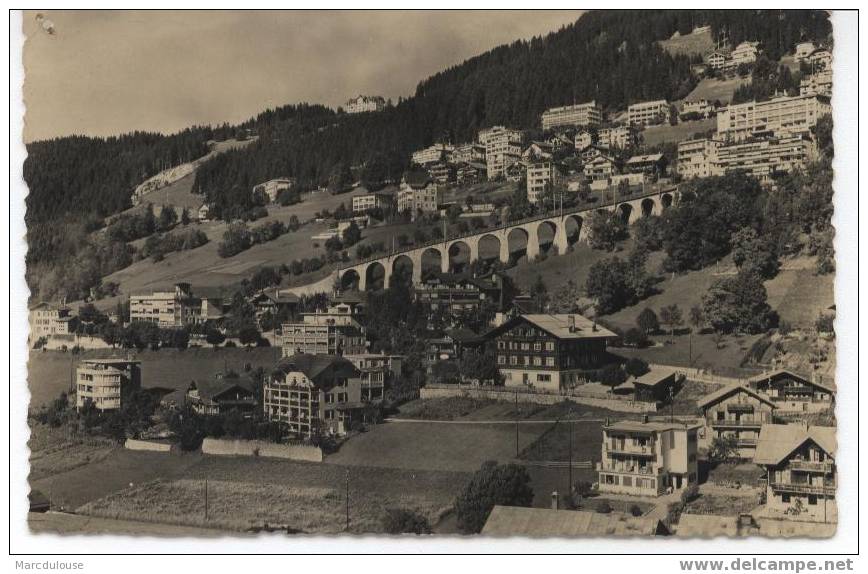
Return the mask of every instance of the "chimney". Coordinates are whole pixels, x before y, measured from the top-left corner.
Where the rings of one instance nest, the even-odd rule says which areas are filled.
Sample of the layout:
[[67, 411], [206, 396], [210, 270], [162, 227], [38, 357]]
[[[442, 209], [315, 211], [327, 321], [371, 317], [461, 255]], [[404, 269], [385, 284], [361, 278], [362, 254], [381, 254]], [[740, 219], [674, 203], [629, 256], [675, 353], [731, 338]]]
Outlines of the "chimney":
[[556, 490], [551, 493], [551, 509], [554, 510], [558, 510], [559, 508], [559, 494], [557, 490]]
[[570, 333], [574, 333], [576, 330], [576, 325], [575, 316], [573, 315], [568, 315], [568, 328]]

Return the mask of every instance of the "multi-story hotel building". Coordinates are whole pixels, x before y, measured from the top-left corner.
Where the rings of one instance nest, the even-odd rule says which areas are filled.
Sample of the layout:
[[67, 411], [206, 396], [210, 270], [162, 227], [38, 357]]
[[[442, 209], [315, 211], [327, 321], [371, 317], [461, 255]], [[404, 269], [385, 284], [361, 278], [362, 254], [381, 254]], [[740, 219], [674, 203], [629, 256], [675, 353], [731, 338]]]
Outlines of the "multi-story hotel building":
[[354, 196], [352, 199], [352, 209], [354, 214], [363, 214], [372, 209], [380, 209], [387, 213], [395, 207], [395, 196], [391, 193], [382, 191], [380, 192], [372, 192]]
[[610, 149], [614, 148], [625, 149], [633, 146], [638, 143], [638, 136], [635, 128], [628, 126], [617, 126], [615, 127], [603, 128], [598, 131], [598, 137], [597, 144]]
[[347, 101], [344, 106], [344, 111], [349, 114], [380, 111], [385, 108], [385, 99], [381, 96], [370, 96], [360, 95]]
[[837, 510], [835, 498], [837, 482], [836, 449], [836, 429], [832, 427], [808, 426], [804, 424], [771, 424], [762, 426], [753, 462], [764, 467], [767, 472], [766, 514], [780, 519], [813, 522], [837, 522]]
[[452, 163], [458, 164], [462, 163], [485, 162], [485, 146], [478, 143], [467, 143], [456, 146], [452, 152], [451, 157]]
[[723, 388], [710, 394], [697, 402], [705, 420], [704, 442], [709, 446], [715, 438], [736, 437], [738, 454], [741, 458], [748, 459], [753, 457], [762, 426], [773, 422], [773, 413], [776, 407], [774, 403], [766, 397], [743, 385], [735, 384]]
[[646, 496], [658, 496], [664, 494], [670, 489], [677, 491], [697, 482], [698, 427], [668, 422], [651, 422], [626, 420], [603, 426], [602, 458], [597, 467], [599, 492]]
[[640, 102], [628, 106], [628, 123], [631, 125], [650, 125], [664, 123], [669, 120], [670, 110], [669, 103], [665, 100], [658, 100], [656, 101]]
[[83, 360], [78, 364], [76, 372], [76, 408], [80, 410], [88, 404], [93, 404], [95, 408], [101, 411], [117, 410], [121, 409], [127, 397], [133, 392], [141, 387], [141, 380], [140, 361], [117, 358], [91, 359]]
[[538, 203], [542, 198], [546, 190], [558, 186], [560, 178], [560, 170], [556, 163], [552, 161], [543, 161], [529, 164], [526, 171], [526, 188], [528, 201], [531, 203]]
[[175, 327], [181, 327], [218, 319], [222, 317], [222, 305], [219, 300], [194, 297], [189, 283], [177, 283], [172, 291], [159, 291], [146, 294], [131, 294], [130, 299], [130, 322], [143, 321], [155, 323], [160, 327], [166, 328]]
[[797, 168], [801, 169], [817, 155], [816, 145], [808, 135], [784, 135], [779, 137], [775, 136], [757, 137], [719, 146], [716, 152], [716, 166], [714, 170], [717, 174], [724, 174], [735, 170], [745, 171], [765, 184], [771, 183], [775, 175], [781, 173], [788, 173]]
[[495, 342], [498, 368], [504, 377], [506, 386], [529, 387], [555, 392], [577, 386], [589, 380], [591, 370], [597, 369], [607, 361], [606, 344], [616, 337], [614, 333], [577, 314], [528, 314], [515, 316], [488, 333], [485, 337]]
[[821, 117], [831, 114], [831, 106], [828, 96], [814, 95], [786, 96], [777, 97], [763, 102], [752, 101], [740, 104], [731, 104], [717, 113], [717, 131], [719, 138], [731, 141], [740, 141], [753, 136], [758, 132], [773, 132], [780, 135], [784, 132], [800, 134], [809, 132]]
[[479, 136], [480, 143], [485, 146], [486, 154], [487, 176], [489, 180], [493, 180], [504, 177], [508, 168], [520, 160], [522, 152], [523, 134], [520, 130], [515, 130], [500, 126], [496, 126], [480, 131]]
[[383, 400], [386, 380], [391, 377], [401, 374], [403, 360], [403, 356], [397, 355], [389, 355], [378, 353], [357, 354], [344, 356], [359, 370], [361, 400], [366, 403], [371, 402], [377, 402]]
[[358, 320], [358, 311], [354, 311], [354, 306], [343, 303], [330, 306], [325, 312], [303, 313], [301, 322], [286, 323], [282, 325], [282, 356], [286, 357], [302, 353], [318, 355], [340, 355], [363, 354], [367, 352], [367, 344], [364, 327]]
[[56, 307], [45, 303], [39, 303], [31, 308], [29, 313], [30, 323], [30, 340], [36, 340], [42, 337], [51, 337], [57, 335], [66, 335], [70, 334], [70, 329], [69, 325], [73, 318], [71, 309], [65, 306]]
[[828, 68], [814, 73], [803, 78], [800, 82], [800, 95], [820, 95], [828, 97], [832, 97], [832, 69]]
[[479, 311], [480, 307], [487, 303], [493, 304], [499, 309], [501, 305], [502, 283], [499, 275], [493, 274], [489, 277], [476, 277], [465, 274], [441, 273], [429, 278], [414, 289], [414, 300], [422, 303], [428, 312], [444, 311], [448, 314]]
[[715, 106], [710, 101], [703, 99], [696, 101], [685, 101], [682, 105], [679, 116], [682, 120], [686, 120], [695, 117], [707, 118], [715, 112]]
[[263, 395], [263, 410], [267, 420], [285, 424], [291, 433], [299, 437], [307, 437], [329, 434], [344, 435], [348, 430], [354, 414], [364, 406], [360, 373], [350, 360], [341, 357], [300, 354], [283, 358], [265, 380]]
[[716, 174], [717, 152], [721, 142], [711, 139], [704, 138], [700, 139], [686, 140], [679, 142], [677, 156], [677, 172], [685, 179], [690, 179], [698, 177], [709, 177]]
[[730, 55], [731, 67], [737, 67], [742, 64], [751, 64], [755, 62], [759, 53], [758, 42], [744, 41], [737, 45], [732, 51]]
[[412, 162], [420, 166], [425, 166], [429, 164], [444, 161], [452, 161], [453, 146], [441, 143], [437, 143], [427, 148], [413, 152], [412, 157]]
[[585, 103], [551, 108], [542, 113], [541, 119], [542, 129], [546, 131], [557, 127], [568, 126], [580, 127], [585, 126], [598, 125], [602, 123], [602, 108], [594, 101]]
[[433, 213], [438, 211], [442, 192], [427, 172], [407, 172], [403, 178], [397, 196], [397, 209], [399, 213], [409, 211], [413, 220], [419, 212], [426, 213]]

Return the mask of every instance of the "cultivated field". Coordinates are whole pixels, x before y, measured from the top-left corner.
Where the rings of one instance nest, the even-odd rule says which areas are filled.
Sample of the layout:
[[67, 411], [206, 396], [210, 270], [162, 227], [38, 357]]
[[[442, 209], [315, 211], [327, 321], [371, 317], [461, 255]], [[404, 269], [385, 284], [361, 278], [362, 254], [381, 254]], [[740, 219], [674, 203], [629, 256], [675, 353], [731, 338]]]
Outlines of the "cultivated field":
[[[85, 513], [103, 517], [162, 522], [194, 526], [212, 526], [240, 530], [265, 524], [285, 525], [294, 530], [315, 533], [337, 533], [345, 530], [345, 491], [349, 480], [350, 532], [382, 532], [382, 518], [387, 508], [398, 507], [413, 509], [426, 515], [432, 524], [452, 505], [454, 497], [469, 477], [466, 473], [435, 471], [407, 471], [395, 469], [308, 463], [241, 457], [204, 457], [177, 478], [151, 481], [93, 502], [80, 510]], [[204, 510], [205, 482], [207, 478], [209, 519], [205, 521]]]
[[30, 428], [31, 435], [27, 445], [31, 452], [30, 459], [30, 480], [38, 480], [66, 472], [78, 467], [104, 460], [108, 457], [118, 448], [116, 443], [106, 439], [72, 436], [65, 427], [55, 428], [40, 424], [32, 424]]
[[704, 99], [713, 102], [718, 100], [723, 104], [729, 104], [736, 89], [741, 86], [751, 82], [750, 78], [735, 77], [726, 79], [708, 78], [701, 80], [691, 93], [683, 99], [686, 101], [696, 101]]
[[693, 33], [682, 35], [674, 36], [666, 40], [657, 42], [663, 49], [673, 55], [691, 55], [698, 54], [703, 56], [714, 49], [714, 42], [710, 30], [706, 30], [699, 33]]
[[114, 356], [127, 357], [131, 354], [141, 362], [143, 387], [163, 387], [175, 389], [186, 388], [193, 379], [209, 378], [226, 367], [241, 373], [248, 362], [254, 368], [261, 366], [268, 370], [280, 359], [280, 349], [276, 347], [252, 348], [220, 348], [216, 350], [204, 347], [182, 350], [172, 349], [135, 351], [127, 350], [94, 350], [75, 355], [58, 351], [31, 351], [28, 367], [28, 381], [31, 394], [31, 407], [37, 407], [53, 400], [62, 392], [69, 390], [72, 373], [78, 361], [85, 358], [98, 358]]

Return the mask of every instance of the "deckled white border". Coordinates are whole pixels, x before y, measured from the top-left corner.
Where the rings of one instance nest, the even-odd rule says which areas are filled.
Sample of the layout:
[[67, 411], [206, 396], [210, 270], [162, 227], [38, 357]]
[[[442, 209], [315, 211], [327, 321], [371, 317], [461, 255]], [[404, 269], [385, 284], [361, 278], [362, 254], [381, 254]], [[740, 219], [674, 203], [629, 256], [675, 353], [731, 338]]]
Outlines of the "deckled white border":
[[[20, 14], [10, 14], [11, 51], [11, 126], [10, 255], [11, 265], [10, 353], [13, 429], [12, 505], [10, 514], [13, 552], [99, 552], [174, 553], [361, 552], [450, 552], [457, 553], [576, 552], [619, 553], [654, 552], [727, 553], [798, 552], [839, 553], [856, 551], [857, 474], [856, 460], [857, 412], [857, 279], [857, 159], [857, 55], [858, 33], [855, 13], [833, 15], [835, 47], [834, 61], [835, 175], [835, 213], [837, 265], [836, 283], [839, 407], [840, 522], [837, 536], [831, 540], [772, 541], [767, 539], [698, 541], [690, 540], [622, 540], [606, 539], [552, 540], [453, 538], [395, 540], [375, 537], [299, 538], [269, 537], [252, 540], [225, 539], [214, 540], [116, 537], [83, 537], [31, 536], [24, 521], [26, 510], [26, 408], [29, 398], [26, 388], [26, 286], [24, 282], [24, 197], [27, 192], [20, 175], [25, 151], [20, 143], [22, 126], [21, 83], [23, 76], [20, 57], [22, 42]], [[83, 557], [90, 571], [115, 571], [119, 567], [135, 572], [159, 568], [154, 560]], [[275, 558], [256, 568], [324, 569], [321, 559]], [[468, 8], [468, 3], [444, 0], [410, 5], [393, 2], [367, 2], [370, 7], [391, 8], [429, 7], [434, 8]], [[641, 557], [643, 572], [678, 572], [677, 557]], [[219, 557], [206, 565], [219, 571], [246, 567], [249, 558]], [[581, 565], [612, 567], [638, 564], [609, 557], [582, 557]], [[528, 5], [514, 0], [476, 0], [474, 7], [527, 9]], [[203, 568], [203, 558], [168, 558], [158, 563], [175, 568]], [[539, 557], [530, 562], [513, 558], [499, 564], [508, 568], [540, 569]], [[493, 569], [491, 558], [462, 558], [462, 567]], [[383, 568], [384, 562], [345, 561], [340, 567], [354, 569]], [[582, 8], [568, 1], [536, 2], [532, 8]], [[184, 3], [199, 8], [230, 8], [228, 1]], [[361, 8], [348, 2], [323, 2], [311, 7]], [[399, 560], [407, 568], [429, 570], [429, 562]], [[597, 8], [646, 7], [617, 2], [597, 3]], [[152, 1], [147, 7], [178, 8], [179, 2]], [[257, 2], [262, 8], [288, 8], [289, 3]], [[666, 2], [667, 7], [697, 8], [694, 2]], [[753, 8], [751, 2], [728, 2], [724, 8]], [[118, 3], [94, 2], [94, 7], [118, 8]], [[795, 2], [772, 2], [783, 8], [794, 8]], [[579, 563], [574, 560], [570, 564], [574, 569]]]

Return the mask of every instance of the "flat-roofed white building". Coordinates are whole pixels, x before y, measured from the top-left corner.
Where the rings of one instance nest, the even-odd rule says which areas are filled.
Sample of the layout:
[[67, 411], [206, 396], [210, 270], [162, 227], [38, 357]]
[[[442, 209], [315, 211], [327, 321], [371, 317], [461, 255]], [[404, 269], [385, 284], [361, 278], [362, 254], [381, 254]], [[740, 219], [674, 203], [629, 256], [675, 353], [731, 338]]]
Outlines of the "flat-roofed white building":
[[118, 410], [122, 408], [125, 399], [134, 391], [141, 388], [141, 380], [140, 361], [116, 358], [92, 359], [82, 360], [76, 368], [76, 407], [79, 411], [88, 404], [93, 404], [96, 409], [102, 411]]
[[30, 323], [30, 336], [31, 340], [36, 340], [42, 337], [48, 338], [57, 335], [66, 335], [70, 334], [70, 323], [74, 317], [73, 316], [70, 308], [64, 305], [58, 306], [54, 306], [44, 302], [36, 305], [31, 308], [29, 313]]
[[354, 214], [361, 214], [373, 209], [381, 209], [384, 211], [390, 211], [395, 205], [395, 198], [394, 194], [386, 192], [372, 192], [358, 195], [353, 197], [352, 208]]
[[600, 492], [656, 497], [664, 494], [670, 489], [677, 491], [697, 483], [698, 426], [671, 422], [651, 422], [643, 421], [625, 420], [603, 426], [602, 460], [597, 466]]
[[782, 96], [761, 102], [752, 101], [739, 104], [731, 104], [717, 113], [717, 130], [719, 138], [736, 141], [745, 139], [759, 132], [776, 132], [805, 133], [810, 131], [821, 117], [831, 114], [831, 105], [828, 97], [814, 94], [795, 96]]
[[807, 135], [787, 135], [778, 137], [751, 138], [751, 139], [719, 146], [717, 150], [717, 160], [715, 170], [719, 175], [738, 170], [745, 171], [765, 184], [772, 183], [774, 174], [788, 173], [796, 169], [802, 169], [810, 161], [815, 158], [817, 153], [815, 144]]
[[283, 191], [292, 188], [295, 184], [295, 180], [292, 178], [276, 178], [256, 185], [253, 189], [253, 193], [261, 192], [265, 194], [272, 203], [276, 201], [279, 194]]
[[560, 178], [560, 171], [557, 165], [551, 161], [541, 161], [543, 162], [529, 164], [526, 171], [527, 198], [530, 203], [538, 203], [547, 189], [557, 186]]
[[699, 177], [708, 177], [716, 175], [717, 151], [722, 142], [711, 139], [704, 138], [700, 139], [685, 140], [678, 143], [677, 171], [685, 180]]
[[635, 128], [631, 126], [614, 126], [616, 127], [603, 128], [598, 131], [598, 137], [597, 144], [604, 147], [623, 149], [631, 147], [638, 143], [638, 135]]
[[216, 299], [194, 297], [190, 283], [177, 283], [172, 290], [134, 294], [130, 295], [130, 322], [141, 321], [154, 323], [163, 328], [180, 327], [218, 319], [222, 317], [222, 302]]
[[736, 67], [742, 64], [751, 64], [755, 62], [759, 53], [758, 42], [744, 41], [737, 45], [732, 51], [730, 57], [733, 67]]
[[633, 104], [628, 107], [628, 123], [632, 125], [653, 125], [667, 122], [669, 120], [670, 110], [669, 103], [665, 100], [655, 100], [657, 101], [640, 102]]
[[679, 116], [681, 120], [686, 120], [702, 118], [707, 118], [714, 114], [716, 109], [714, 104], [705, 99], [701, 99], [697, 101], [685, 101], [682, 106]]
[[457, 145], [452, 152], [451, 157], [452, 163], [464, 163], [485, 162], [485, 146], [478, 143], [464, 143], [466, 144]]
[[549, 130], [557, 127], [568, 126], [580, 127], [585, 126], [598, 125], [602, 123], [602, 109], [595, 101], [587, 102], [587, 103], [557, 107], [548, 109], [542, 114], [541, 118], [542, 130]]
[[516, 130], [500, 126], [496, 126], [480, 131], [479, 140], [485, 147], [485, 151], [488, 180], [494, 180], [504, 177], [508, 168], [520, 160], [522, 152], [523, 134], [521, 130]]
[[800, 82], [800, 95], [822, 95], [828, 97], [832, 97], [832, 69], [828, 68], [802, 78]]
[[450, 145], [441, 143], [437, 143], [424, 149], [413, 152], [412, 157], [413, 163], [422, 166], [443, 161], [451, 161], [451, 155], [454, 148]]

